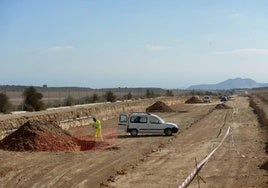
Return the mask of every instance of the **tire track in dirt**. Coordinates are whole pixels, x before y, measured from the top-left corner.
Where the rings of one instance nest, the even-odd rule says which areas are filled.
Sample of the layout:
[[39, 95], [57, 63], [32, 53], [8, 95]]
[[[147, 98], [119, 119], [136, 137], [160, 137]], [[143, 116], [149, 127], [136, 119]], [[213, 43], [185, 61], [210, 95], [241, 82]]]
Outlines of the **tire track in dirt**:
[[[146, 161], [140, 164], [137, 168], [122, 176], [117, 176], [114, 182], [108, 184], [112, 187], [177, 187], [189, 174], [195, 166], [195, 158], [200, 161], [217, 146], [221, 139], [222, 135], [219, 135], [219, 130], [225, 132], [228, 126], [231, 125], [236, 136], [237, 144], [242, 146], [241, 148], [246, 149], [250, 144], [254, 149], [254, 153], [265, 154], [264, 149], [260, 150], [260, 145], [264, 139], [263, 134], [259, 132], [257, 118], [248, 106], [247, 98], [237, 98], [237, 114], [233, 115], [233, 110], [215, 110], [178, 136], [173, 142], [157, 152], [151, 154]], [[207, 182], [201, 184], [201, 187], [252, 187], [256, 186], [267, 187], [267, 172], [257, 169], [260, 162], [252, 159], [246, 160], [238, 157], [228, 137], [225, 142], [199, 173], [199, 175]], [[188, 187], [197, 187], [196, 180]], [[234, 105], [232, 101], [227, 104]], [[235, 122], [237, 126], [232, 126]], [[251, 143], [252, 139], [255, 142]]]
[[[227, 141], [215, 154], [204, 169], [200, 173], [200, 174], [206, 182], [206, 184], [201, 184], [201, 187], [257, 187], [266, 187], [265, 182], [268, 180], [267, 175], [265, 177], [265, 171], [259, 170], [258, 168], [260, 161], [255, 159], [245, 159], [240, 157], [236, 152], [231, 142], [231, 136]], [[247, 98], [240, 97], [235, 101], [231, 101], [228, 103], [237, 108], [235, 111], [236, 114], [229, 119], [226, 124], [230, 124], [237, 144], [242, 152], [244, 152], [250, 155], [263, 155], [264, 151], [260, 149], [260, 144], [262, 144], [263, 136], [260, 132], [258, 125], [257, 118], [249, 107]], [[253, 149], [252, 153], [247, 153], [249, 147]], [[192, 185], [193, 187], [197, 186], [196, 180]]]
[[213, 111], [197, 123], [193, 124], [190, 128], [186, 130], [169, 144], [164, 148], [157, 152], [150, 155], [147, 161], [140, 164], [136, 169], [132, 171], [128, 174], [123, 176], [118, 176], [115, 182], [110, 184], [111, 187], [174, 187], [178, 186], [179, 182], [184, 180], [183, 178], [187, 176], [189, 172], [193, 169], [195, 162], [195, 158], [200, 160], [213, 148], [215, 140], [212, 144], [208, 144], [210, 140], [214, 140], [218, 132], [218, 128], [222, 126], [222, 119], [224, 119], [225, 114], [220, 111]]

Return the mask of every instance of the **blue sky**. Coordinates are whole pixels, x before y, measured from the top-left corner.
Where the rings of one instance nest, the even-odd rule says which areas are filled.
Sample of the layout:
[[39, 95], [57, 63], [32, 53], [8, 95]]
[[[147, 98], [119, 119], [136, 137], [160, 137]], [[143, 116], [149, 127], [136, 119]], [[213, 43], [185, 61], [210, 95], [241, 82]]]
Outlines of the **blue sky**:
[[49, 86], [76, 86], [96, 88], [119, 87], [146, 87], [181, 88], [196, 84], [209, 83], [217, 83], [235, 77], [251, 78], [259, 82], [268, 82], [267, 72], [268, 68], [268, 0], [227, 0], [223, 1], [205, 0], [105, 0], [48, 0], [44, 1], [34, 0], [0, 0], [0, 7], [0, 85], [28, 85], [41, 86], [45, 83]]

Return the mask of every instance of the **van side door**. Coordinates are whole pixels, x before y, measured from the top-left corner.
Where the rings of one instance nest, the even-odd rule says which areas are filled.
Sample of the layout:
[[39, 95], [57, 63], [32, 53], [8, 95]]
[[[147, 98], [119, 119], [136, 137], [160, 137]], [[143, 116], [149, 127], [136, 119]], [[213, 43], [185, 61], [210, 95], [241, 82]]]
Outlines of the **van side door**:
[[129, 129], [136, 129], [141, 133], [149, 132], [148, 131], [149, 127], [148, 126], [148, 117], [145, 115], [134, 115], [130, 117], [129, 124]]
[[128, 115], [124, 114], [120, 114], [119, 117], [119, 121], [118, 125], [119, 129], [126, 131], [127, 131], [128, 125]]
[[162, 133], [164, 132], [164, 128], [165, 128], [160, 120], [159, 118], [158, 120], [158, 118], [154, 116], [150, 116], [149, 119], [149, 126], [148, 126], [151, 133]]

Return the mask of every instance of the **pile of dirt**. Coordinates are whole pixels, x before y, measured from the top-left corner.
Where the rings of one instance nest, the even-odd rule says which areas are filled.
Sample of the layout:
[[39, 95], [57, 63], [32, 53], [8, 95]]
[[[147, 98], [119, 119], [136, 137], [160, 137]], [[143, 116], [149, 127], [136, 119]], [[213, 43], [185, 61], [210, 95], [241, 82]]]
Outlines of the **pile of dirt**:
[[174, 110], [161, 101], [157, 101], [157, 102], [150, 106], [151, 107], [146, 108], [146, 112], [174, 112]]
[[231, 107], [223, 103], [221, 104], [219, 104], [215, 106], [215, 109], [231, 109]]
[[77, 142], [77, 139], [73, 138], [68, 132], [63, 130], [56, 122], [45, 122], [31, 121], [33, 122], [28, 121], [17, 130], [0, 141], [0, 148], [5, 150], [18, 151], [77, 151], [81, 149]]
[[192, 97], [186, 101], [184, 102], [187, 104], [192, 104], [199, 103], [203, 103], [203, 101], [198, 98], [200, 97], [194, 96]]
[[261, 165], [260, 168], [261, 169], [268, 171], [268, 161], [267, 161]]

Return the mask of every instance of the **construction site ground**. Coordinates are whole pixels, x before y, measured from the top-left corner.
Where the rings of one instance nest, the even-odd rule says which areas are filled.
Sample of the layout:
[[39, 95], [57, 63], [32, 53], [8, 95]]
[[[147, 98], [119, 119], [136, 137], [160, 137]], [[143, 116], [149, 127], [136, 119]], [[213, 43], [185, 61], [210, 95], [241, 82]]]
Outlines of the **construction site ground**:
[[[268, 175], [267, 168], [262, 168], [268, 157], [264, 147], [267, 142], [267, 128], [260, 126], [257, 117], [249, 106], [248, 97], [236, 97], [225, 104], [232, 108], [220, 109], [214, 109], [219, 102], [200, 104], [180, 104], [171, 107], [177, 112], [161, 113], [156, 113], [168, 121], [176, 123], [181, 127], [180, 132], [170, 137], [162, 135], [141, 135], [134, 137], [117, 129], [117, 118], [102, 122], [105, 143], [95, 143], [95, 147], [90, 150], [75, 152], [15, 152], [0, 150], [0, 187], [100, 187], [178, 187], [192, 171], [197, 163], [207, 156], [221, 141], [229, 126], [231, 127], [232, 135], [227, 137], [223, 144], [204, 166], [198, 174], [200, 187], [268, 187]], [[93, 131], [91, 126], [71, 128], [69, 132], [74, 136], [84, 139], [92, 139]], [[196, 177], [189, 187], [197, 187], [198, 182]]]

